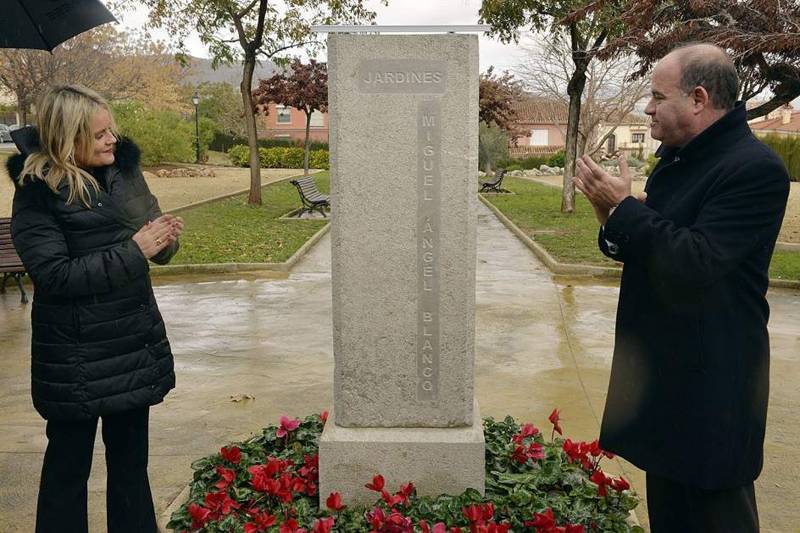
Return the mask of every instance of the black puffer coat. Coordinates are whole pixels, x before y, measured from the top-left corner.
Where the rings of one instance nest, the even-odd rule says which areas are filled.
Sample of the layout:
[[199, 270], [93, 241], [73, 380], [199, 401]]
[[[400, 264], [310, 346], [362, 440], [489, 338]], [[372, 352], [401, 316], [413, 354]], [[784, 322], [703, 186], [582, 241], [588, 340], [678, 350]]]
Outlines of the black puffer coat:
[[[35, 287], [32, 309], [32, 395], [35, 408], [46, 419], [80, 420], [160, 403], [175, 383], [172, 356], [163, 321], [156, 304], [149, 276], [149, 263], [132, 237], [147, 221], [162, 216], [156, 199], [149, 190], [139, 167], [140, 152], [135, 144], [123, 138], [117, 146], [114, 164], [96, 170], [95, 174], [105, 186], [98, 194], [89, 186], [91, 209], [79, 201], [67, 204], [68, 188], [64, 182], [56, 195], [42, 180], [26, 180], [21, 187], [20, 176], [26, 156], [39, 147], [38, 137], [33, 127], [15, 131], [14, 140], [22, 153], [9, 159], [8, 169], [16, 188], [13, 205], [12, 240]], [[176, 242], [151, 259], [157, 263], [167, 263], [178, 249]]]

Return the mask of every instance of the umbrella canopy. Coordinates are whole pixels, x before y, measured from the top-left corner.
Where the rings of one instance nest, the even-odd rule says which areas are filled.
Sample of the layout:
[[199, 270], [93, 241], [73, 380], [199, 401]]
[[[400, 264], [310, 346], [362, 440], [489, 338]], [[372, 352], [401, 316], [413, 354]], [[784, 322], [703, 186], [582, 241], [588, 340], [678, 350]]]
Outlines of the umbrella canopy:
[[0, 23], [0, 48], [39, 49], [50, 51], [63, 42], [87, 30], [116, 19], [99, 0], [2, 0]]

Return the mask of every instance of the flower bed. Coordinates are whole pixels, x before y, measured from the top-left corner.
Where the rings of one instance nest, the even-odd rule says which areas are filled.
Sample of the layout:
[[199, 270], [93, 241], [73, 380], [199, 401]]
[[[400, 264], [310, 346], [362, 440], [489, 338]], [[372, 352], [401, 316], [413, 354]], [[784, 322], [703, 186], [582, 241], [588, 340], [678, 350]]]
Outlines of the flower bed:
[[168, 527], [178, 532], [290, 533], [372, 532], [379, 533], [503, 533], [527, 530], [538, 533], [643, 532], [641, 528], [629, 525], [625, 520], [640, 501], [624, 478], [613, 478], [603, 473], [599, 465], [603, 457], [614, 457], [599, 448], [598, 443], [575, 442], [555, 437], [562, 434], [558, 411], [554, 410], [549, 419], [553, 426], [549, 441], [532, 423], [518, 425], [510, 415], [502, 421], [484, 419], [484, 433], [486, 441], [486, 495], [470, 488], [460, 495], [445, 495], [435, 498], [418, 496], [412, 480], [391, 493], [380, 473], [365, 473], [366, 487], [376, 492], [376, 504], [344, 507], [341, 494], [318, 495], [318, 441], [328, 414], [311, 415], [300, 421], [283, 416], [278, 426], [269, 426], [261, 433], [193, 463], [194, 475], [189, 500], [173, 515]]

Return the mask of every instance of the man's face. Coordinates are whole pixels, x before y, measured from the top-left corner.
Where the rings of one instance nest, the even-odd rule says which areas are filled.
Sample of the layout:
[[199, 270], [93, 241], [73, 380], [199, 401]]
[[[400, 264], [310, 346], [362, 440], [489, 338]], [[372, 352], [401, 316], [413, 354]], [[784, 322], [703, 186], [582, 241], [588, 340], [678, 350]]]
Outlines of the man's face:
[[690, 141], [696, 133], [694, 127], [696, 116], [694, 109], [694, 98], [692, 94], [687, 95], [681, 91], [679, 85], [681, 74], [681, 69], [674, 55], [668, 55], [657, 64], [653, 72], [651, 83], [651, 98], [644, 112], [651, 117], [651, 136], [667, 146], [682, 146]]

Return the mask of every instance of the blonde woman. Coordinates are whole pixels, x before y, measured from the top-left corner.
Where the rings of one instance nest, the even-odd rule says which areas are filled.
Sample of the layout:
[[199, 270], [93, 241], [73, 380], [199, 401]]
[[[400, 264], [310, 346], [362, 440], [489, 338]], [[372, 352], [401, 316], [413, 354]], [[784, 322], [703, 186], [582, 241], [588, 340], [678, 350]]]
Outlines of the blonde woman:
[[34, 407], [47, 421], [48, 446], [45, 454], [38, 501], [36, 532], [87, 532], [87, 487], [98, 419], [103, 418], [102, 431], [107, 467], [107, 520], [109, 533], [128, 532], [149, 533], [157, 530], [147, 471], [149, 407], [162, 401], [175, 382], [171, 350], [151, 286], [148, 260], [164, 265], [176, 253], [183, 222], [180, 218], [161, 214], [156, 198], [150, 193], [139, 166], [140, 151], [130, 140], [119, 137], [107, 102], [92, 90], [72, 85], [49, 89], [39, 101], [37, 126], [16, 131], [13, 138], [21, 153], [8, 160], [8, 171], [15, 184], [12, 226], [13, 242], [34, 285], [32, 312], [32, 396]]

